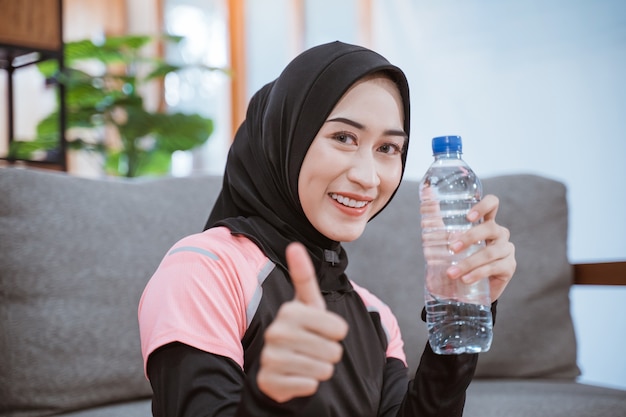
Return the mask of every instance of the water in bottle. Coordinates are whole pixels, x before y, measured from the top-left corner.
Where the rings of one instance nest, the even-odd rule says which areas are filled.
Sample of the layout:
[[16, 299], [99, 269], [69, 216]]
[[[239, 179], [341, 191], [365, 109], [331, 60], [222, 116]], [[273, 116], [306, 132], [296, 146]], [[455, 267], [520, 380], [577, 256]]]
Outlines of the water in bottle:
[[420, 209], [422, 221], [422, 237], [424, 254], [426, 262], [425, 292], [426, 314], [429, 333], [429, 342], [434, 352], [441, 354], [477, 353], [487, 351], [490, 347], [492, 339], [492, 318], [488, 279], [485, 278], [474, 284], [465, 284], [459, 279], [449, 279], [446, 274], [447, 269], [480, 249], [485, 242], [478, 242], [464, 251], [454, 254], [449, 245], [456, 241], [458, 236], [475, 225], [466, 219], [469, 211], [482, 197], [482, 185], [472, 170], [462, 158], [462, 141], [460, 136], [442, 136], [432, 139], [433, 156], [435, 160], [426, 173], [420, 184]]

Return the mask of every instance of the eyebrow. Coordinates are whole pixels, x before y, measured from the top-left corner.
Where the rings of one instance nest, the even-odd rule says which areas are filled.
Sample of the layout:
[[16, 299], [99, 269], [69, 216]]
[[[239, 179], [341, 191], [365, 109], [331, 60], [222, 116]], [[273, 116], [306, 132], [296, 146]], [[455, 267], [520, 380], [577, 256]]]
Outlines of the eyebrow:
[[[351, 119], [346, 118], [342, 117], [336, 117], [338, 118], [329, 119], [325, 122], [339, 122], [347, 124], [361, 130], [366, 129], [364, 125]], [[408, 137], [406, 133], [402, 130], [391, 129], [383, 131], [386, 136], [399, 136], [407, 139]]]

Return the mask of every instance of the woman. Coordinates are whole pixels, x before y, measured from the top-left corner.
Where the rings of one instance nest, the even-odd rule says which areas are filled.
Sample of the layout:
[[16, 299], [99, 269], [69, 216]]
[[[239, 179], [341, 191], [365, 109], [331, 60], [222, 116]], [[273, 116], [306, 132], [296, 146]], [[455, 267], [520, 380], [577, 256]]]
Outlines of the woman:
[[[277, 79], [263, 87], [250, 101], [247, 117], [237, 133], [228, 157], [222, 190], [208, 220], [205, 232], [182, 239], [166, 256], [146, 288], [140, 304], [139, 317], [146, 372], [154, 391], [153, 412], [155, 416], [461, 416], [467, 389], [473, 375], [478, 355], [438, 356], [426, 345], [418, 371], [410, 384], [398, 325], [390, 310], [374, 296], [346, 277], [347, 256], [340, 243], [359, 238], [367, 222], [384, 208], [392, 198], [404, 173], [409, 131], [409, 91], [404, 73], [381, 56], [361, 47], [335, 42], [312, 48], [294, 59]], [[515, 269], [513, 246], [508, 240], [508, 231], [494, 222], [499, 200], [489, 195], [474, 210], [485, 222], [462, 236], [458, 250], [480, 239], [491, 243], [449, 273], [470, 281], [489, 275], [494, 299], [500, 295]]]

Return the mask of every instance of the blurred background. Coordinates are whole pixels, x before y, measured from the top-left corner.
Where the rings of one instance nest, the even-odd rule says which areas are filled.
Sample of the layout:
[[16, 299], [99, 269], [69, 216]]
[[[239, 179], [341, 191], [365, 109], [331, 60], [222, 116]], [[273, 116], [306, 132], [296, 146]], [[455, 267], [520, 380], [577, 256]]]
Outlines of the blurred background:
[[[145, 90], [146, 102], [167, 111], [194, 112], [213, 120], [214, 130], [205, 144], [193, 150], [173, 153], [170, 175], [180, 176], [209, 172], [221, 173], [233, 132], [244, 117], [247, 101], [263, 84], [274, 79], [293, 57], [310, 46], [335, 40], [359, 44], [376, 50], [406, 71], [412, 92], [412, 127], [407, 178], [418, 180], [431, 162], [430, 141], [433, 136], [453, 134], [464, 137], [465, 159], [481, 177], [513, 173], [534, 173], [561, 181], [567, 185], [570, 208], [569, 261], [575, 262], [626, 260], [626, 2], [619, 0], [431, 1], [419, 0], [63, 0], [62, 35], [65, 42], [88, 38], [96, 40], [109, 35], [166, 33], [185, 37], [176, 47], [156, 46], [151, 52], [175, 63], [197, 63], [229, 70], [209, 73], [194, 68], [167, 75], [160, 85]], [[626, 288], [579, 286], [571, 291], [572, 310], [578, 338], [581, 381], [626, 389], [626, 313]], [[14, 137], [34, 137], [37, 123], [55, 106], [55, 95], [35, 66], [26, 66], [13, 74], [14, 101], [7, 101], [8, 73], [0, 71], [0, 154], [7, 153], [7, 107], [13, 105]], [[67, 169], [75, 175], [102, 175], [94, 162], [81, 155], [69, 155]]]

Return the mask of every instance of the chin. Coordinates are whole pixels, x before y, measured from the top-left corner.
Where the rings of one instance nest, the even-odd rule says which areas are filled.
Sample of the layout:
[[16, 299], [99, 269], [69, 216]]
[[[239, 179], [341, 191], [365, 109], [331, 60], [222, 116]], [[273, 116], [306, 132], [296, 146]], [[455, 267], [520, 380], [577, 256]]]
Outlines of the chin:
[[356, 229], [341, 231], [332, 231], [331, 233], [325, 234], [329, 239], [340, 242], [351, 242], [357, 239], [362, 235], [364, 231], [364, 227]]

